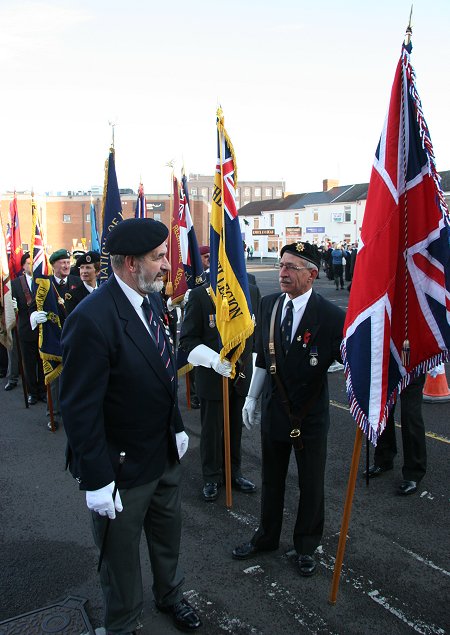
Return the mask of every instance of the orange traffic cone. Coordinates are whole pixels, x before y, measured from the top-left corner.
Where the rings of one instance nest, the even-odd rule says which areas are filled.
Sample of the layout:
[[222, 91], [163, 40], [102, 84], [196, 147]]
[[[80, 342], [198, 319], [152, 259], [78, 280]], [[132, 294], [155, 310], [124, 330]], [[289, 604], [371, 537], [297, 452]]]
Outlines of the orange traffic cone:
[[423, 390], [423, 401], [428, 402], [446, 402], [450, 401], [450, 392], [447, 381], [445, 372], [445, 368], [443, 364], [438, 365], [438, 374], [434, 378], [427, 372], [425, 384]]

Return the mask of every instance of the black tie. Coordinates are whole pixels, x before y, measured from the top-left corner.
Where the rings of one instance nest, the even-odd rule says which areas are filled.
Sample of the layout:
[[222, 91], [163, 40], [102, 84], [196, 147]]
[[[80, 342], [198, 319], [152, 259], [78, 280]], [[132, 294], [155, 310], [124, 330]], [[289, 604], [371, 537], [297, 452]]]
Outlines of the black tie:
[[286, 306], [285, 316], [282, 322], [281, 327], [281, 338], [283, 351], [286, 356], [289, 349], [291, 343], [291, 339], [293, 318], [293, 303], [290, 299]]
[[167, 345], [166, 340], [162, 331], [159, 317], [155, 321], [153, 318], [153, 311], [148, 298], [144, 297], [142, 304], [145, 316], [147, 320], [154, 337], [154, 341], [156, 342], [160, 356], [169, 376], [171, 383], [174, 379], [174, 373], [169, 351]]

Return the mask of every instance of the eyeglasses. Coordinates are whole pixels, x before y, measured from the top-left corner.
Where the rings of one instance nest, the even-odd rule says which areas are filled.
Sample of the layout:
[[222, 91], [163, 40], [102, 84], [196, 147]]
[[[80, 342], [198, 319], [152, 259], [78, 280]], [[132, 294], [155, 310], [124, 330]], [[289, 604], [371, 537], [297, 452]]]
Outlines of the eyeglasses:
[[280, 269], [284, 268], [288, 270], [289, 271], [299, 271], [304, 269], [308, 269], [308, 267], [304, 266], [299, 266], [289, 263], [288, 263], [279, 262], [274, 264], [274, 268]]

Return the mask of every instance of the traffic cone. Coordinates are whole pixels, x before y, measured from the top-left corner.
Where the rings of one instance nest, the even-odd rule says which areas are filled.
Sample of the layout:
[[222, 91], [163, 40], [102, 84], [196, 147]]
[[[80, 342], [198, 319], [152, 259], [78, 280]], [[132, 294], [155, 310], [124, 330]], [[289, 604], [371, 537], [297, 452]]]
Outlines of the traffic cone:
[[450, 392], [446, 377], [444, 364], [441, 364], [437, 367], [438, 371], [436, 377], [433, 377], [427, 372], [425, 384], [423, 390], [423, 401], [428, 402], [446, 402], [450, 401]]

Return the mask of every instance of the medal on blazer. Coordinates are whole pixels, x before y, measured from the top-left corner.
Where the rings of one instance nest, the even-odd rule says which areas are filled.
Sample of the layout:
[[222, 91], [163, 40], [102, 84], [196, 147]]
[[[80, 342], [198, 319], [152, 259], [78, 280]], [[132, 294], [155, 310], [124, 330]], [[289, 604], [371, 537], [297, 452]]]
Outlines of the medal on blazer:
[[215, 314], [209, 314], [209, 326], [210, 328], [214, 328], [215, 326]]
[[318, 365], [318, 350], [317, 346], [312, 346], [310, 352], [310, 365], [313, 366], [313, 367]]

